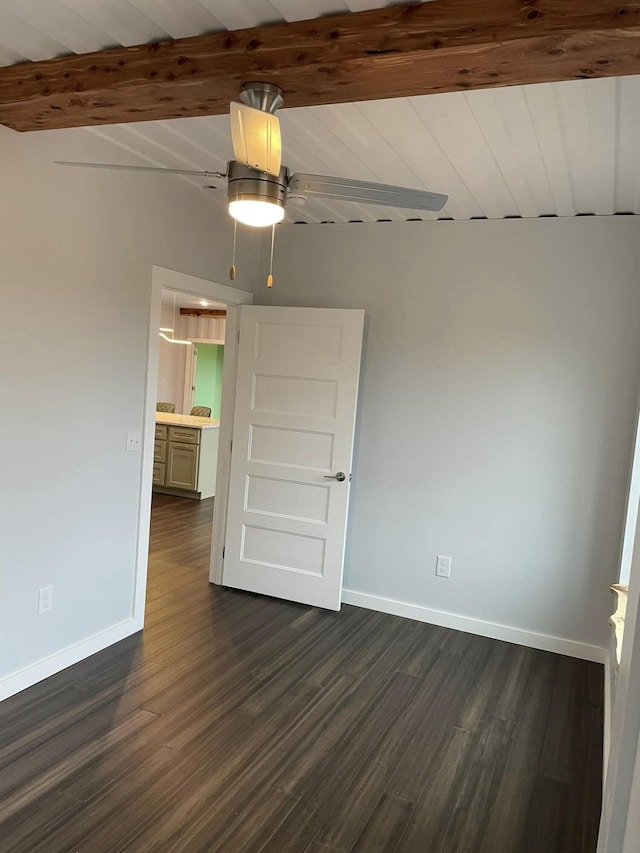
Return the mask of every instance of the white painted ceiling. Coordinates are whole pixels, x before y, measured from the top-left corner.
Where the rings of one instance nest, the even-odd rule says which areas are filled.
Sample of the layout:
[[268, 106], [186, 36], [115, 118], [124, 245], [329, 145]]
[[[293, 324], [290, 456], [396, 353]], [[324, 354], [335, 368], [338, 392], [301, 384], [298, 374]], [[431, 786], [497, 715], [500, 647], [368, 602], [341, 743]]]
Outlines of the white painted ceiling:
[[[587, 80], [331, 106], [284, 110], [280, 113], [285, 163], [294, 171], [316, 172], [424, 188], [449, 194], [451, 200], [438, 216], [466, 219], [640, 212], [640, 76], [614, 79]], [[170, 38], [391, 5], [383, 0], [0, 0], [0, 65]], [[221, 116], [100, 127], [81, 132], [97, 134], [115, 144], [113, 162], [218, 170], [232, 157], [227, 117]], [[369, 206], [313, 201], [288, 207], [287, 220], [305, 222], [421, 218], [434, 218], [431, 214]], [[224, 205], [224, 190], [209, 191], [216, 204]], [[197, 193], [204, 182], [194, 182]]]

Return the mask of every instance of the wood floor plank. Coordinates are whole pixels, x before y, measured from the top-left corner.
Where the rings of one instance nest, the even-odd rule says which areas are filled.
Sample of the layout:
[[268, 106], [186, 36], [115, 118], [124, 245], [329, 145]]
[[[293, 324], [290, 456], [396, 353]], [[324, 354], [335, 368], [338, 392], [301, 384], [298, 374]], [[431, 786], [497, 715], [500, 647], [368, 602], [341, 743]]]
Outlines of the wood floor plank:
[[[433, 762], [437, 760], [443, 746], [449, 739], [452, 727], [464, 728], [458, 724], [461, 719], [477, 725], [486, 703], [482, 676], [491, 659], [486, 656], [486, 647], [483, 643], [478, 645], [476, 653], [473, 645], [468, 646], [469, 652], [463, 660], [450, 652], [440, 651], [432, 676], [431, 670], [425, 677], [426, 682], [433, 683], [436, 671], [445, 673], [442, 681], [438, 680], [438, 691], [429, 699], [428, 710], [420, 720], [416, 721], [413, 738], [406, 748], [396, 771], [387, 788], [389, 792], [415, 803], [421, 798], [426, 785], [433, 776]], [[493, 695], [493, 681], [487, 681], [486, 686], [489, 695]], [[497, 653], [503, 654], [500, 646]]]
[[[570, 846], [566, 846], [565, 821], [567, 812], [570, 806], [571, 796], [570, 785], [547, 777], [538, 777], [535, 783], [533, 797], [530, 799], [525, 828], [518, 853], [572, 853], [580, 851], [580, 844], [577, 839], [569, 841]], [[590, 850], [595, 850], [595, 842]]]
[[[466, 742], [461, 730], [457, 730], [445, 752], [441, 774], [434, 774], [421, 801], [417, 804], [415, 813], [421, 815], [403, 836], [400, 845], [401, 850], [411, 850], [428, 838], [426, 849], [475, 853], [484, 834], [491, 807], [501, 780], [510, 742], [513, 724], [500, 720], [489, 718], [481, 729], [471, 735]], [[446, 808], [442, 806], [442, 780], [448, 793]], [[430, 813], [437, 817], [424, 825], [425, 815]], [[496, 849], [504, 849], [499, 839], [494, 839]]]
[[418, 622], [415, 628], [417, 640], [410, 655], [408, 655], [399, 668], [401, 672], [419, 677], [424, 677], [432, 666], [434, 658], [440, 650], [445, 638], [450, 631], [445, 628]]
[[556, 668], [551, 699], [549, 719], [542, 757], [542, 772], [546, 777], [570, 785], [573, 779], [572, 752], [575, 741], [576, 709], [575, 701], [579, 694], [579, 666], [572, 660], [566, 657], [556, 656], [554, 663]]
[[[185, 758], [184, 764], [192, 769], [191, 775], [173, 787], [171, 794], [173, 807], [158, 811], [157, 804], [167, 797], [166, 785], [155, 784], [151, 793], [156, 806], [152, 821], [146, 829], [145, 842], [153, 849], [163, 845], [172, 850], [181, 844], [186, 832], [192, 834], [200, 831], [204, 825], [221, 825], [234, 812], [241, 791], [246, 800], [248, 794], [271, 784], [278, 767], [287, 762], [286, 745], [291, 741], [295, 742], [295, 734], [291, 739], [285, 733], [287, 724], [291, 722], [294, 733], [305, 732], [308, 718], [316, 716], [323, 718], [349, 684], [348, 680], [339, 679], [320, 696], [315, 686], [303, 685], [295, 690], [280, 710], [281, 718], [272, 720], [272, 725], [261, 725], [252, 717], [245, 717], [251, 723], [239, 743], [231, 741], [225, 733], [217, 732], [216, 736], [202, 739], [199, 751]], [[311, 701], [303, 692], [314, 689], [316, 695]], [[217, 829], [210, 843], [217, 843]]]
[[451, 727], [447, 733], [447, 739], [440, 747], [431, 764], [431, 776], [425, 792], [416, 805], [411, 817], [397, 845], [397, 849], [403, 853], [413, 853], [419, 849], [432, 851], [448, 849], [448, 853], [452, 853], [456, 848], [437, 846], [447, 826], [453, 805], [458, 795], [456, 784], [460, 777], [461, 771], [467, 764], [473, 735], [467, 731]]
[[14, 755], [22, 748], [24, 752], [29, 751], [42, 739], [50, 736], [52, 720], [58, 719], [67, 715], [72, 715], [79, 702], [86, 698], [80, 687], [63, 683], [40, 698], [34, 697], [34, 702], [30, 703], [28, 709], [18, 710], [0, 721], [0, 750], [7, 749]]
[[512, 740], [514, 724], [500, 719], [489, 718], [483, 727], [473, 734], [465, 765], [460, 767], [455, 781], [456, 797], [450, 805], [450, 816], [438, 839], [439, 844], [464, 853], [476, 852], [479, 840], [484, 836], [490, 813], [499, 789]]
[[[384, 731], [371, 724], [370, 715], [388, 713], [390, 719], [402, 710], [401, 700], [408, 700], [421, 686], [416, 679], [403, 673], [386, 674], [382, 672], [372, 672], [355, 687], [347, 691], [338, 700], [331, 714], [317, 718], [315, 727], [307, 732], [294, 751], [290, 753], [288, 762], [274, 784], [292, 793], [304, 793], [318, 786], [323, 780], [323, 774], [318, 772], [320, 767], [325, 767], [328, 756], [343, 763], [345, 754], [353, 747], [353, 738], [360, 738], [364, 727], [372, 730], [372, 736], [379, 740]], [[368, 748], [373, 748], [374, 742]]]
[[297, 767], [288, 768], [277, 783], [286, 790], [300, 794], [301, 799], [277, 833], [265, 845], [264, 850], [272, 853], [284, 849], [302, 849], [314, 839], [346, 798], [350, 797], [355, 778], [363, 765], [369, 758], [377, 743], [393, 725], [398, 715], [421, 686], [418, 680], [403, 673], [398, 673], [381, 689], [374, 702], [368, 703], [368, 707], [351, 718], [351, 722], [338, 739], [333, 731], [327, 733], [335, 746], [328, 754], [315, 751], [314, 760], [307, 765], [302, 774]]
[[405, 753], [419, 751], [426, 761], [434, 742], [429, 742], [429, 750], [425, 750], [418, 733], [424, 731], [422, 723], [429, 718], [434, 702], [449, 673], [451, 656], [439, 654], [435, 664], [430, 671], [430, 677], [422, 682], [395, 722], [379, 740], [351, 782], [348, 795], [332, 809], [318, 835], [319, 840], [338, 849], [350, 850], [386, 791], [392, 797], [399, 799], [393, 790], [391, 780], [401, 778]]
[[53, 761], [49, 767], [36, 775], [32, 773], [20, 784], [16, 784], [17, 776], [11, 772], [11, 792], [6, 794], [0, 802], [0, 821], [10, 818], [14, 813], [28, 806], [51, 791], [59, 789], [70, 776], [82, 769], [90, 762], [108, 752], [141, 728], [155, 721], [158, 717], [139, 708], [115, 724], [102, 738], [90, 740], [69, 754], [60, 750], [57, 760]]
[[213, 502], [154, 495], [145, 630], [0, 704], [0, 853], [214, 853], [363, 853], [594, 853], [601, 792], [603, 682], [601, 666], [349, 606], [336, 613], [210, 585], [207, 581]]
[[[86, 808], [84, 804], [55, 790], [39, 800], [37, 806], [22, 810], [2, 821], [1, 850], [5, 853], [28, 853], [32, 853], [42, 846], [46, 838], [49, 851], [66, 851], [74, 848], [62, 846], [71, 836], [70, 827], [82, 820]], [[57, 842], [56, 837], [62, 837], [65, 841]]]
[[[495, 853], [495, 840], [499, 838], [507, 851], [526, 851], [525, 825], [527, 814], [521, 803], [531, 801], [539, 771], [550, 711], [549, 698], [552, 692], [552, 682], [554, 671], [554, 656], [550, 654], [539, 654], [532, 652], [531, 657], [533, 661], [523, 692], [526, 699], [520, 706], [520, 713], [514, 728], [512, 746], [508, 755], [500, 787], [492, 807], [488, 823], [477, 853]], [[518, 672], [522, 673], [520, 666], [514, 675], [514, 681], [518, 681]]]
[[414, 808], [414, 804], [389, 794], [384, 794], [372, 813], [370, 818], [361, 834], [352, 849], [353, 853], [394, 853], [405, 828]]
[[28, 849], [34, 853], [46, 853], [68, 851], [117, 851], [125, 849], [128, 841], [153, 825], [171, 806], [175, 792], [182, 790], [189, 781], [191, 768], [185, 763], [176, 758], [177, 752], [159, 747], [145, 764], [132, 766], [124, 784], [106, 787], [98, 797], [82, 805], [82, 810], [76, 820], [59, 827], [59, 831], [54, 835], [40, 837], [37, 844]]

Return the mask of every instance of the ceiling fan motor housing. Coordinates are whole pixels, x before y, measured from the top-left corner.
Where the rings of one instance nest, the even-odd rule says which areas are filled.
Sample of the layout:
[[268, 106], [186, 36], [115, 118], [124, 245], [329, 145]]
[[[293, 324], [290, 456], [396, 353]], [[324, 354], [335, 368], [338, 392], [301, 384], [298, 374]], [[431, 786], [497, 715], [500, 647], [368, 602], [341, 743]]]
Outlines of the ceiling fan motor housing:
[[247, 166], [236, 161], [230, 161], [227, 166], [228, 180], [228, 188], [227, 197], [229, 202], [236, 201], [260, 201], [269, 202], [285, 209], [288, 181], [289, 177], [287, 168], [283, 166], [277, 177], [263, 172], [259, 172]]

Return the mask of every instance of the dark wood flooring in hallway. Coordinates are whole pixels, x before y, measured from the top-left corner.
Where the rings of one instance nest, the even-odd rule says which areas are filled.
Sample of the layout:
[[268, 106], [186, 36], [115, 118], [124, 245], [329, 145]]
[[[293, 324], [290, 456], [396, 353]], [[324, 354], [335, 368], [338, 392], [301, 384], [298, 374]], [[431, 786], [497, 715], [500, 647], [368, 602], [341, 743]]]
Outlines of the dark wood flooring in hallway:
[[591, 853], [595, 850], [601, 787], [603, 673], [601, 666], [347, 606], [338, 614], [210, 586], [206, 579], [213, 502], [154, 496], [146, 630], [0, 704], [0, 852], [9, 853], [196, 852], [343, 853]]

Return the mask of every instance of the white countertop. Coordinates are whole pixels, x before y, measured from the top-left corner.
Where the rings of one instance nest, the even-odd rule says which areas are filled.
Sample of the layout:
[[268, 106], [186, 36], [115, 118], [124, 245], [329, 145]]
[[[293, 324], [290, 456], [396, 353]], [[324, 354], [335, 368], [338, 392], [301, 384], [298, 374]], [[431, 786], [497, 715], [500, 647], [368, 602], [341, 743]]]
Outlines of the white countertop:
[[178, 426], [203, 429], [219, 428], [220, 423], [219, 419], [200, 417], [182, 414], [175, 414], [160, 412], [156, 412], [156, 424], [171, 426]]

